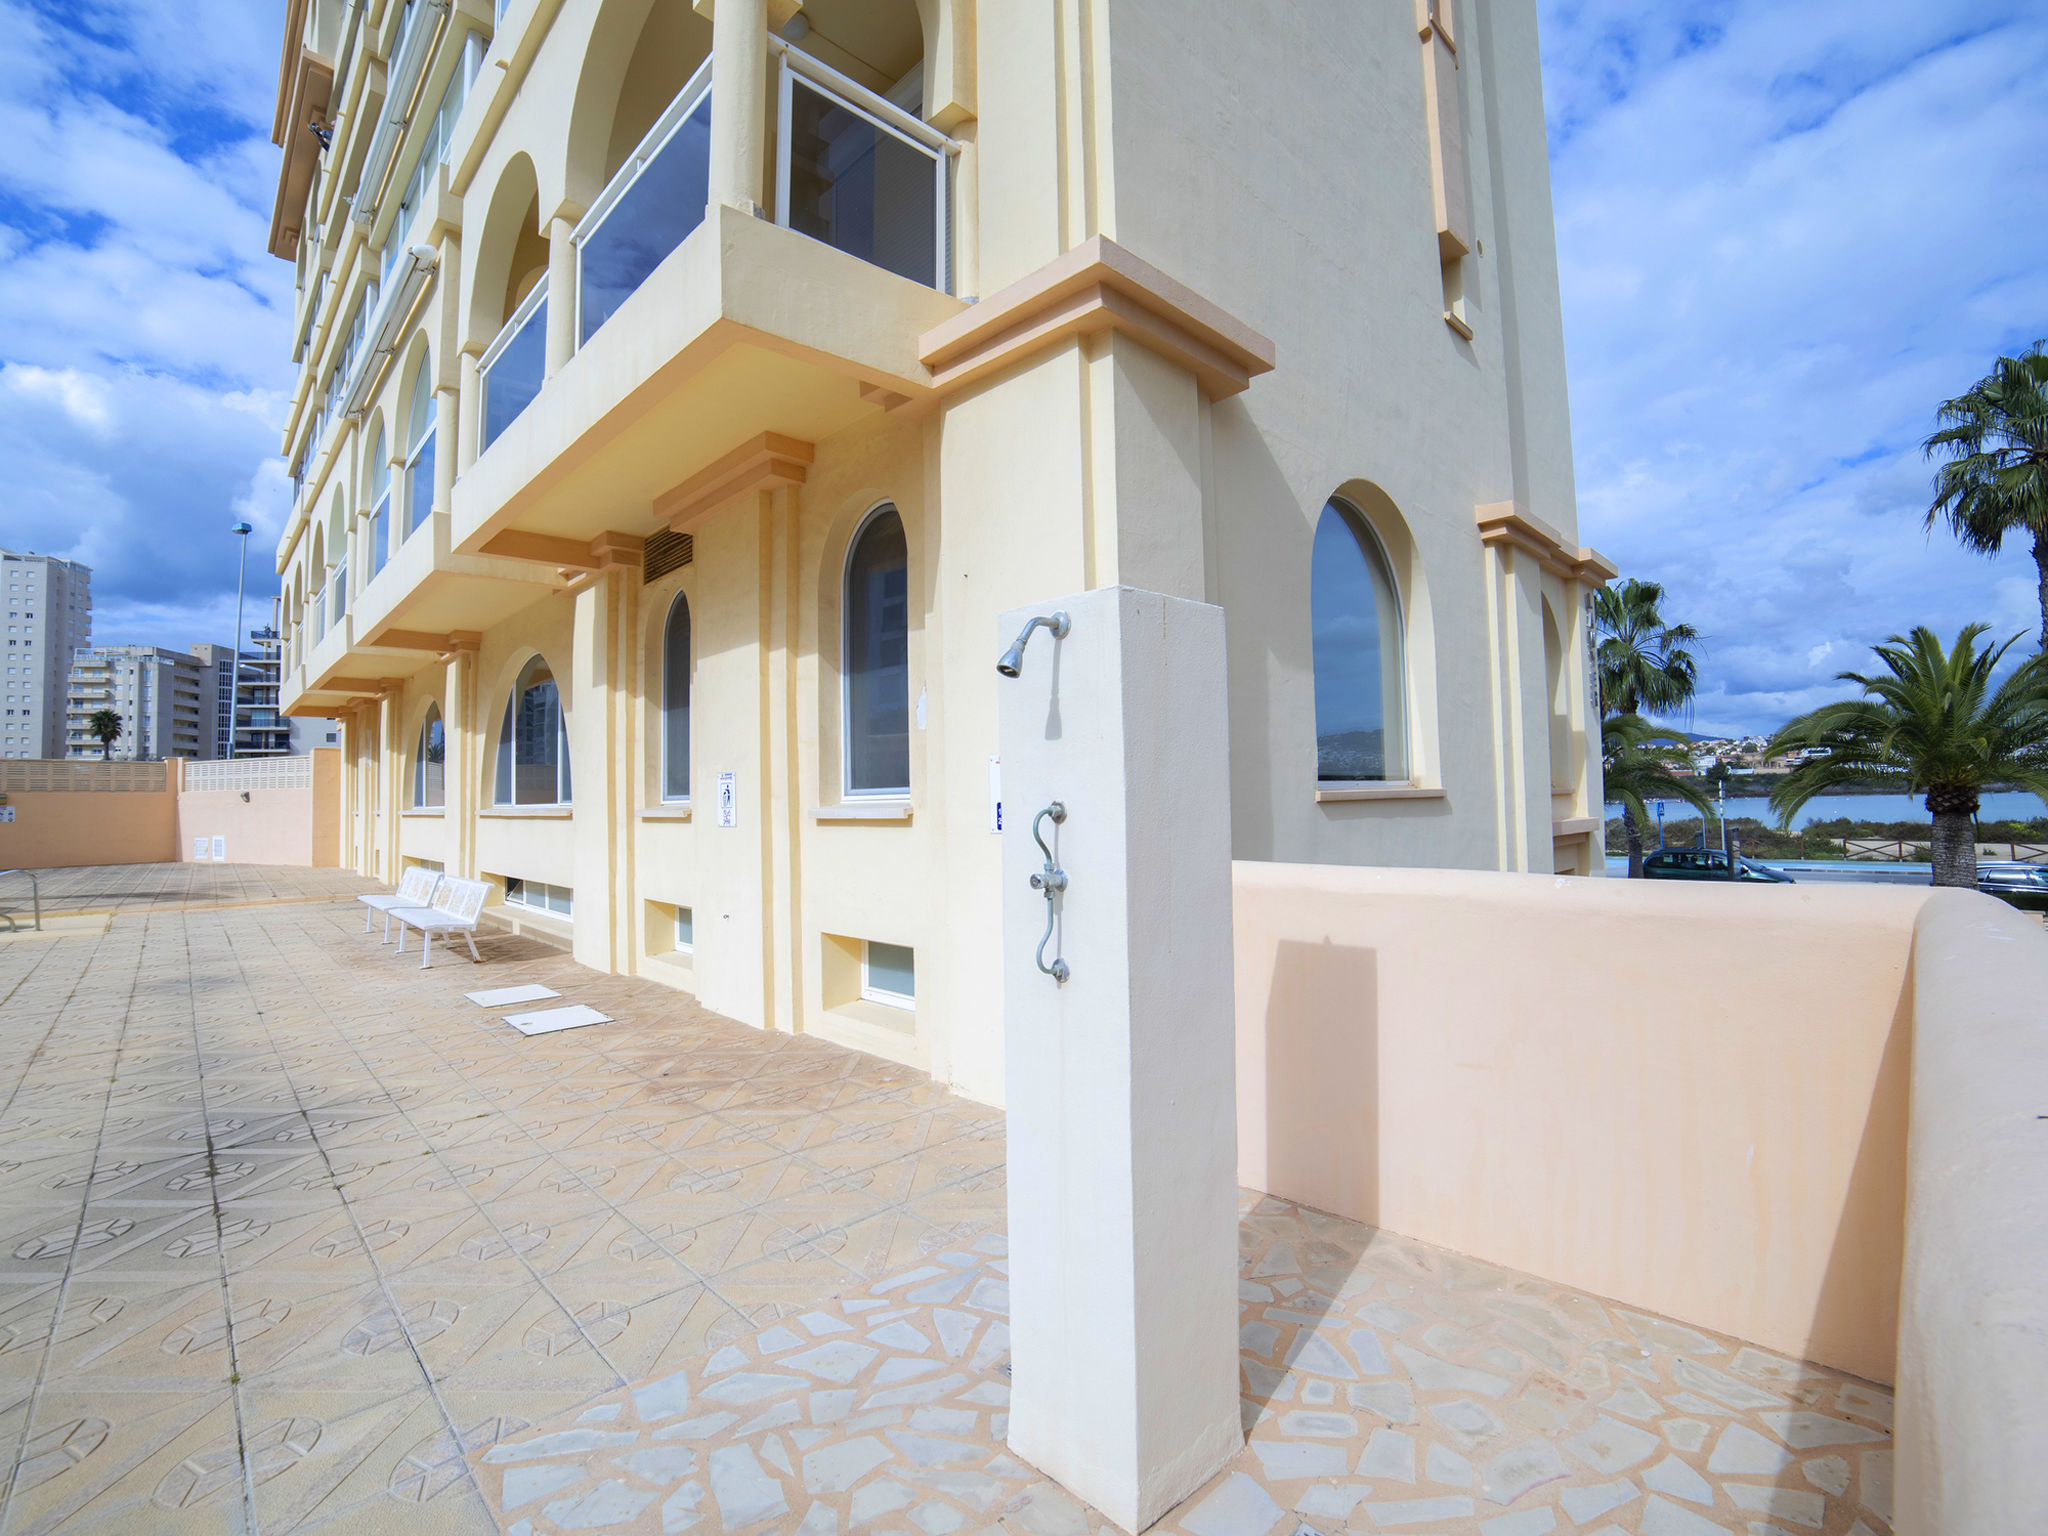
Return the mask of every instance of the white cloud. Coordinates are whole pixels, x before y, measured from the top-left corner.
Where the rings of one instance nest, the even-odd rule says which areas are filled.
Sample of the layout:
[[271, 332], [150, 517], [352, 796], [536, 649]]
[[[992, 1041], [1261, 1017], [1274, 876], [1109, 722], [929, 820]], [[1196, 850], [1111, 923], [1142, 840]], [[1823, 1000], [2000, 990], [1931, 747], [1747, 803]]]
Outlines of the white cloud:
[[1923, 621], [1949, 636], [1975, 618], [2008, 633], [2038, 629], [2030, 562], [2021, 551], [1986, 561], [1923, 529], [1932, 469], [1919, 452], [1938, 402], [1967, 388], [1995, 359], [2048, 332], [2040, 301], [2048, 236], [2048, 16], [2007, 3], [1959, 10], [1902, 0], [1813, 0], [1793, 11], [1756, 0], [1649, 8], [1621, 0], [1545, 0], [1546, 75], [1583, 539], [1671, 591], [1670, 610], [1708, 633], [1699, 728], [1761, 728], [1844, 690], [1830, 674], [1865, 663], [1869, 643]]
[[292, 375], [288, 355], [293, 269], [265, 251], [278, 151], [267, 142], [281, 20], [274, 7], [245, 0], [197, 9], [160, 0], [113, 0], [92, 7], [0, 1], [0, 223], [0, 462], [9, 465], [10, 495], [0, 506], [0, 544], [67, 555], [94, 566], [95, 639], [172, 645], [229, 638], [239, 551], [229, 523], [251, 520], [251, 619], [266, 616], [286, 495], [276, 440]]
[[104, 437], [112, 425], [108, 390], [101, 380], [73, 369], [49, 369], [31, 364], [0, 363], [0, 385], [22, 395], [54, 401], [75, 424], [91, 429], [97, 435]]

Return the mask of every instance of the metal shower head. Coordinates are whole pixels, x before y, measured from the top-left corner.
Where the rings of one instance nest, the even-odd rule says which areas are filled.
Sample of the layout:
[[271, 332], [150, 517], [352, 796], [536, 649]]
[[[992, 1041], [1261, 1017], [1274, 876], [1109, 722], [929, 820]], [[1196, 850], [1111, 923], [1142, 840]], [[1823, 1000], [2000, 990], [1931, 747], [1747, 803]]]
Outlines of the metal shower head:
[[1033, 631], [1042, 625], [1050, 630], [1056, 640], [1064, 638], [1071, 628], [1070, 617], [1065, 611], [1057, 611], [1050, 616], [1038, 615], [1029, 620], [1013, 643], [998, 660], [997, 670], [1003, 677], [1014, 678], [1020, 676], [1025, 647]]

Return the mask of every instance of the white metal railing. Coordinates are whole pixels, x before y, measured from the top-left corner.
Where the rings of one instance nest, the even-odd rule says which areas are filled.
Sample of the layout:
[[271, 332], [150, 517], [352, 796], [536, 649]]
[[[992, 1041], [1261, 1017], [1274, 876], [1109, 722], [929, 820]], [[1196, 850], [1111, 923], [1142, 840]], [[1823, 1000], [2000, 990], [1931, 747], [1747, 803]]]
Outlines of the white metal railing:
[[[775, 221], [943, 292], [952, 292], [951, 174], [961, 143], [897, 105], [776, 36], [769, 37], [771, 51], [779, 56]], [[873, 134], [874, 176], [882, 178], [884, 151], [891, 151], [902, 175], [923, 174], [903, 157], [915, 156], [930, 165], [932, 205], [929, 270], [916, 250], [916, 230], [886, 227], [881, 208], [869, 203], [869, 249], [857, 249], [851, 239], [841, 240], [813, 208], [801, 206], [793, 174], [796, 167], [796, 116], [800, 105], [844, 112], [856, 134], [862, 124]], [[825, 173], [830, 167], [819, 165], [813, 172]]]
[[[655, 233], [661, 249], [633, 248], [621, 226], [606, 227], [640, 182], [694, 118], [698, 120], [706, 140], [701, 179], [708, 185], [708, 116], [712, 83], [712, 60], [707, 56], [604, 188], [571, 235], [578, 266], [574, 336], [580, 347], [702, 220], [706, 198], [699, 194], [692, 209], [687, 197], [661, 207], [674, 221]], [[589, 299], [593, 245], [602, 253], [609, 233], [621, 249], [620, 280], [609, 283], [598, 304], [610, 303], [598, 314]], [[690, 149], [694, 134], [676, 147], [680, 154]]]
[[545, 379], [548, 280], [545, 274], [521, 301], [479, 360], [478, 451], [489, 447], [534, 398]]

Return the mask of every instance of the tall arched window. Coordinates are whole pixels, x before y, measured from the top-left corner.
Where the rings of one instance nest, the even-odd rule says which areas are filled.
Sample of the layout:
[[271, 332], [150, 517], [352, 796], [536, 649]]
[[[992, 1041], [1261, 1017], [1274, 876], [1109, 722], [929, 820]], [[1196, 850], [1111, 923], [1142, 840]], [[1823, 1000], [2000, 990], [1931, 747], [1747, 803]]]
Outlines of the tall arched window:
[[664, 801], [688, 802], [691, 788], [690, 758], [691, 623], [686, 597], [678, 592], [670, 608], [663, 634], [661, 718], [661, 796]]
[[407, 536], [424, 522], [432, 510], [435, 478], [435, 436], [436, 414], [430, 380], [432, 358], [424, 354], [415, 376], [408, 410], [407, 447], [404, 478], [405, 492], [405, 531]]
[[544, 659], [535, 655], [522, 670], [507, 700], [497, 749], [494, 802], [503, 805], [568, 805], [571, 800], [570, 758], [566, 738], [566, 725], [552, 671]]
[[445, 727], [438, 706], [430, 705], [421, 729], [416, 749], [413, 783], [413, 805], [418, 808], [441, 808], [445, 803]]
[[380, 420], [371, 437], [368, 460], [369, 499], [371, 503], [369, 569], [371, 577], [383, 568], [392, 550], [391, 483], [390, 461]]
[[1333, 499], [1325, 505], [1316, 529], [1312, 554], [1311, 603], [1318, 779], [1325, 782], [1405, 780], [1407, 776], [1402, 612], [1384, 551], [1364, 518], [1347, 504]]
[[845, 786], [848, 794], [908, 794], [908, 604], [907, 547], [900, 516], [890, 505], [873, 513], [854, 539], [846, 566], [844, 606], [844, 662]]

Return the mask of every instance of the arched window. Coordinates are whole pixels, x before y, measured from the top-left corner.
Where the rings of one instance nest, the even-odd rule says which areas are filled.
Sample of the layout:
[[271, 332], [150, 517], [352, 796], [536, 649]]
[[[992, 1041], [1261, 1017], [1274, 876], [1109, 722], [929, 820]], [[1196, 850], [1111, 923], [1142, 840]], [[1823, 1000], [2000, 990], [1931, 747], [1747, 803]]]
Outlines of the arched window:
[[1405, 780], [1407, 776], [1404, 668], [1400, 601], [1381, 544], [1360, 513], [1334, 499], [1322, 511], [1312, 547], [1311, 611], [1318, 777], [1323, 782]]
[[686, 598], [679, 592], [673, 601], [665, 624], [662, 655], [661, 737], [662, 765], [661, 797], [665, 801], [689, 801], [691, 788], [690, 761], [691, 622]]
[[430, 380], [431, 358], [424, 354], [414, 380], [408, 411], [407, 448], [404, 477], [405, 495], [405, 532], [407, 536], [424, 522], [432, 510], [435, 478], [435, 436], [436, 414]]
[[391, 485], [390, 463], [381, 420], [371, 436], [368, 463], [368, 479], [370, 503], [370, 576], [374, 575], [383, 568], [392, 550]]
[[328, 623], [331, 627], [346, 615], [350, 543], [347, 526], [348, 520], [341, 491], [337, 489], [332, 505], [327, 546], [329, 569], [328, 581], [330, 594]]
[[553, 673], [544, 659], [535, 655], [522, 670], [508, 698], [497, 748], [494, 801], [502, 805], [568, 805], [571, 800], [570, 762], [565, 722]]
[[873, 512], [852, 543], [846, 567], [844, 610], [844, 652], [845, 787], [848, 794], [908, 794], [908, 617], [907, 547], [900, 516], [890, 505]]
[[413, 783], [413, 805], [419, 808], [439, 808], [445, 805], [445, 729], [438, 706], [430, 705], [421, 729], [416, 749]]

